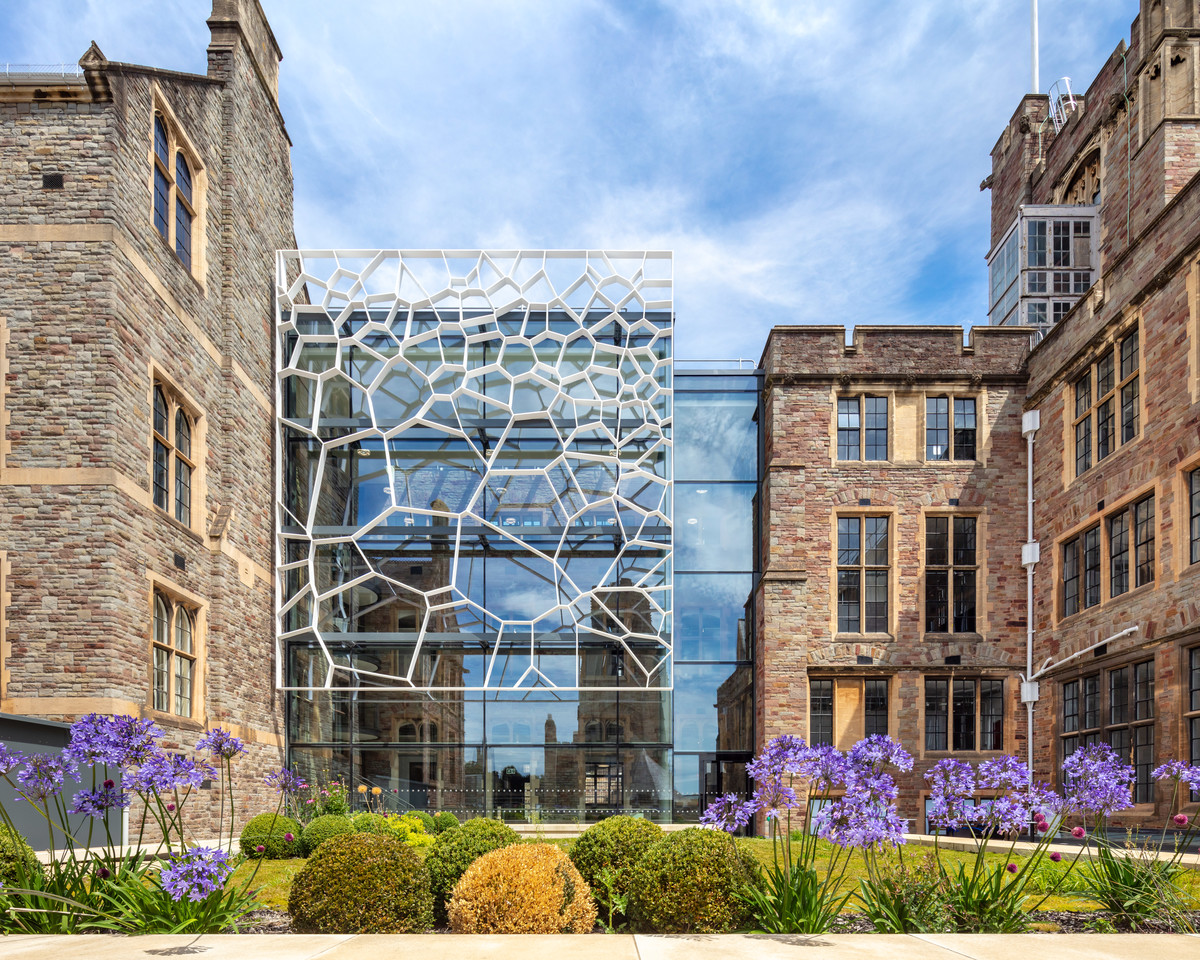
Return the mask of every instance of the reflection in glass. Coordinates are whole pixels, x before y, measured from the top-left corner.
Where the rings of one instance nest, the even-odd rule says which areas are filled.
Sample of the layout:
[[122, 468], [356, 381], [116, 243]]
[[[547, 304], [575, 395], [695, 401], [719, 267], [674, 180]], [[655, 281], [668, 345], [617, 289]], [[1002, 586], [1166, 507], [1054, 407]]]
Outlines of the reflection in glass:
[[675, 487], [675, 564], [677, 570], [753, 570], [753, 504], [756, 488], [754, 483], [678, 483]]
[[677, 664], [674, 700], [675, 747], [679, 750], [750, 750], [753, 746], [753, 673], [750, 665], [707, 665]]
[[748, 574], [678, 574], [675, 579], [676, 636], [675, 657], [677, 661], [700, 660], [744, 660], [750, 657], [746, 633], [746, 609], [753, 578]]
[[696, 392], [675, 393], [673, 447], [676, 480], [755, 480], [757, 476], [757, 425], [753, 418], [757, 408], [757, 393]]

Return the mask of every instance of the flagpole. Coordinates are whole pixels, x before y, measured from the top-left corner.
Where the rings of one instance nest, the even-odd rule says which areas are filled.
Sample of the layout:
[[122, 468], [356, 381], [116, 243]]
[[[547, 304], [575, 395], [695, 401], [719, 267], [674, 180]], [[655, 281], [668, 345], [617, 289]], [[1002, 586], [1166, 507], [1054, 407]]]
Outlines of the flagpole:
[[1038, 32], [1038, 0], [1031, 0], [1031, 92], [1037, 95], [1040, 91], [1039, 73]]

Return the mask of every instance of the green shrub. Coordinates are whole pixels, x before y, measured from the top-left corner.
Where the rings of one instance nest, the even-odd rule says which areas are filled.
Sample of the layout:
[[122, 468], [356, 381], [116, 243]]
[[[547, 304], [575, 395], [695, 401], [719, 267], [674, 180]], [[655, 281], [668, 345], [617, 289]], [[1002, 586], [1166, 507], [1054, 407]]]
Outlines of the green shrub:
[[457, 827], [452, 827], [437, 835], [425, 861], [429, 871], [434, 902], [435, 916], [440, 923], [447, 920], [446, 905], [452, 890], [471, 863], [486, 853], [519, 842], [519, 837], [513, 829], [495, 819], [478, 818], [469, 820]]
[[417, 933], [427, 931], [433, 924], [432, 901], [428, 872], [416, 851], [389, 837], [368, 833], [349, 833], [333, 836], [323, 842], [293, 880], [288, 902], [288, 910], [297, 931], [325, 933]]
[[460, 825], [458, 818], [452, 813], [448, 811], [443, 811], [434, 815], [433, 819], [434, 823], [434, 828], [430, 833], [439, 834], [446, 830]]
[[630, 872], [649, 847], [663, 836], [659, 825], [642, 818], [621, 815], [610, 817], [591, 826], [580, 835], [571, 849], [570, 858], [593, 893], [599, 909], [601, 920], [608, 924], [617, 924], [627, 919], [621, 906], [628, 894]]
[[356, 832], [354, 822], [348, 817], [335, 814], [328, 814], [317, 817], [303, 829], [302, 840], [305, 855], [311, 856], [323, 842], [334, 836]]
[[44, 870], [33, 849], [20, 835], [6, 826], [0, 825], [0, 883], [10, 886], [24, 887], [37, 875], [43, 874]]
[[730, 932], [745, 927], [751, 919], [750, 908], [739, 896], [743, 889], [759, 882], [759, 868], [753, 855], [741, 847], [736, 847], [725, 833], [711, 829], [690, 828], [678, 832], [667, 833], [650, 847], [632, 869], [629, 882], [629, 912], [640, 929], [669, 933], [701, 932], [706, 933]]
[[[302, 856], [302, 828], [297, 821], [282, 815], [277, 816], [273, 813], [262, 813], [252, 818], [244, 827], [240, 837], [240, 850], [243, 855], [250, 858], [261, 857], [268, 859], [288, 859]], [[256, 849], [260, 845], [266, 849], [260, 854]], [[290, 841], [285, 838], [289, 832], [294, 838]]]
[[437, 832], [433, 816], [426, 811], [416, 810], [409, 813], [405, 816], [415, 817], [423, 824], [425, 834], [433, 835]]
[[487, 853], [471, 864], [454, 888], [448, 908], [451, 928], [455, 933], [503, 934], [541, 934], [590, 933], [595, 926], [596, 912], [588, 887], [565, 853], [553, 844], [515, 844]]
[[362, 812], [350, 818], [356, 833], [369, 833], [383, 835], [389, 835], [385, 815], [369, 812]]

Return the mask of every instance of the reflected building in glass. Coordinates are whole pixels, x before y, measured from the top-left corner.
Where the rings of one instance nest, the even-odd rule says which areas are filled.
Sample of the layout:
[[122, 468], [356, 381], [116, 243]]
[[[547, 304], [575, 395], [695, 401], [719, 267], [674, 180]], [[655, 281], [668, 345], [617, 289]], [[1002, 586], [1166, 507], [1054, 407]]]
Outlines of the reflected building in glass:
[[281, 252], [277, 274], [278, 397], [278, 682], [287, 694], [289, 760], [309, 779], [337, 778], [380, 789], [390, 806], [545, 820], [590, 820], [625, 811], [668, 820], [672, 814], [672, 279], [669, 253]]

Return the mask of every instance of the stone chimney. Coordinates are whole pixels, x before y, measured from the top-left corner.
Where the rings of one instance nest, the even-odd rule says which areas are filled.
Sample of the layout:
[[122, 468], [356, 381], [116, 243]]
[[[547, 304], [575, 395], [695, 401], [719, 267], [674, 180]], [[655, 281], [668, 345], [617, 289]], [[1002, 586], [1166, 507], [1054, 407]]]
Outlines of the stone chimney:
[[272, 101], [278, 106], [278, 65], [283, 56], [258, 0], [213, 0], [212, 13], [207, 22], [211, 32], [211, 41], [208, 50], [209, 67], [208, 75], [212, 77], [227, 78], [233, 62], [232, 54], [240, 44], [244, 45], [258, 77]]

